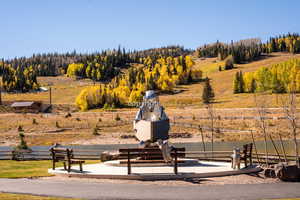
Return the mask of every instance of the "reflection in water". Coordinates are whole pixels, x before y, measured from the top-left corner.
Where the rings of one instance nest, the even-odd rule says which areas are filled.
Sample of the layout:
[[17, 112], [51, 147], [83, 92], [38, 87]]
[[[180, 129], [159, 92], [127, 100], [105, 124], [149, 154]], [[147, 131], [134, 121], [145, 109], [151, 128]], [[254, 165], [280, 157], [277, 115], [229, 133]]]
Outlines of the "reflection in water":
[[[105, 151], [108, 151], [117, 150], [120, 148], [136, 148], [139, 146], [136, 144], [112, 144], [108, 145], [106, 144], [104, 145], [81, 145], [67, 146], [65, 147], [70, 147], [76, 150], [77, 149], [94, 150], [98, 150], [98, 153]], [[214, 145], [214, 150], [217, 151], [232, 151], [234, 147], [239, 147], [241, 148], [243, 144], [250, 143], [251, 141], [239, 141], [235, 142], [215, 142]], [[177, 143], [173, 144], [174, 146], [179, 147], [185, 147], [187, 151], [203, 151], [203, 146], [201, 142], [199, 141], [200, 142], [188, 143]], [[291, 155], [295, 154], [294, 147], [294, 143], [291, 141], [284, 141], [284, 147], [287, 154], [291, 154]], [[256, 144], [258, 151], [258, 152], [263, 153], [264, 151], [264, 142], [262, 141], [257, 141]], [[30, 147], [34, 150], [48, 150], [50, 146], [33, 146], [35, 147]], [[267, 145], [268, 145], [268, 151], [275, 154], [276, 152], [271, 142], [269, 141]], [[10, 147], [0, 146], [0, 150], [12, 150], [13, 147]], [[279, 141], [275, 141], [275, 143], [280, 152], [282, 152], [280, 143]], [[208, 152], [211, 148], [211, 144], [209, 143], [205, 143], [206, 149]], [[300, 144], [300, 140], [297, 142]], [[300, 150], [300, 145], [299, 146], [299, 152]]]

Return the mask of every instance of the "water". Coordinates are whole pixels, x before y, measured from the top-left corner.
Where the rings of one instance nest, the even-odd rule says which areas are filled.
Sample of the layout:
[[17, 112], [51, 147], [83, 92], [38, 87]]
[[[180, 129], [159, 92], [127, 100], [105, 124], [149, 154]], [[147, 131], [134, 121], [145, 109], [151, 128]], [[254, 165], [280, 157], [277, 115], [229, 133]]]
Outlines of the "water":
[[[139, 146], [136, 144], [107, 144], [101, 145], [103, 144], [99, 145], [69, 145], [64, 147], [67, 147], [72, 148], [76, 151], [81, 149], [88, 150], [97, 150], [98, 154], [104, 151], [110, 151], [117, 150], [121, 148], [136, 148]], [[214, 150], [217, 151], [232, 151], [234, 147], [238, 147], [242, 148], [243, 144], [249, 143], [252, 141], [239, 141], [235, 142], [215, 142], [214, 145]], [[203, 146], [201, 142], [194, 142], [192, 143], [178, 143], [172, 144], [176, 147], [185, 147], [187, 151], [203, 151]], [[287, 154], [294, 155], [295, 155], [294, 147], [294, 143], [291, 141], [283, 141], [285, 150]], [[263, 153], [264, 153], [265, 149], [264, 145], [264, 141], [256, 141], [256, 144], [258, 152]], [[32, 146], [31, 149], [35, 151], [36, 150], [49, 150], [50, 146]], [[271, 142], [269, 140], [267, 143], [268, 148], [268, 152], [271, 153], [275, 154], [276, 152]], [[14, 148], [12, 147], [4, 146], [0, 146], [0, 151], [3, 150], [11, 150]], [[275, 141], [276, 146], [280, 153], [282, 153], [281, 146], [279, 141]], [[207, 152], [211, 150], [211, 144], [209, 143], [205, 143], [206, 148]], [[300, 146], [300, 140], [298, 140], [299, 146]], [[299, 148], [299, 153], [300, 151], [300, 147]], [[89, 153], [91, 152], [87, 152], [87, 154]]]

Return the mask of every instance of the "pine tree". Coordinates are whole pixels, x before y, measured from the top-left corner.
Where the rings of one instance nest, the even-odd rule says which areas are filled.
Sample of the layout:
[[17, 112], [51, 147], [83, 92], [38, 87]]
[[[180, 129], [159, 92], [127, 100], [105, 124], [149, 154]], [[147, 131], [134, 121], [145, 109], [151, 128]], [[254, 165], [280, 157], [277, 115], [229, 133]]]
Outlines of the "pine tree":
[[204, 88], [203, 86], [202, 100], [204, 104], [208, 104], [211, 103], [214, 97], [214, 93], [212, 88], [210, 84], [210, 80], [208, 77], [205, 79]]
[[239, 93], [244, 93], [244, 83], [242, 71], [240, 71], [239, 74]]
[[251, 80], [251, 84], [250, 91], [248, 92], [253, 93], [254, 93], [256, 89], [256, 83], [255, 79], [253, 79]]
[[234, 94], [240, 93], [240, 77], [239, 72], [236, 72], [235, 78], [234, 81], [234, 90], [233, 88], [234, 92], [233, 90]]

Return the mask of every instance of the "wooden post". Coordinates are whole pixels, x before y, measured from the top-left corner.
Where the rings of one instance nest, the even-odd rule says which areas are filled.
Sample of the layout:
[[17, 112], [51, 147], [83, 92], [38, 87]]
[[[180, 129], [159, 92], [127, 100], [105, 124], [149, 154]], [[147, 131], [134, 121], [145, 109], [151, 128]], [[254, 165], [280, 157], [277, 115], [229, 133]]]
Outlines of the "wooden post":
[[281, 146], [284, 156], [285, 161], [287, 164], [287, 158], [286, 153], [282, 139], [282, 137], [280, 133], [278, 133], [279, 135]]
[[127, 162], [128, 174], [129, 176], [131, 173], [131, 168], [130, 157], [130, 153], [128, 150], [127, 154], [127, 158], [128, 158]]
[[257, 160], [259, 164], [261, 164], [259, 159], [256, 145], [254, 138], [253, 132], [254, 131], [250, 130], [251, 132], [252, 140], [255, 150]]
[[177, 176], [178, 172], [177, 159], [177, 150], [175, 147], [174, 151], [175, 155], [174, 170], [174, 172]]

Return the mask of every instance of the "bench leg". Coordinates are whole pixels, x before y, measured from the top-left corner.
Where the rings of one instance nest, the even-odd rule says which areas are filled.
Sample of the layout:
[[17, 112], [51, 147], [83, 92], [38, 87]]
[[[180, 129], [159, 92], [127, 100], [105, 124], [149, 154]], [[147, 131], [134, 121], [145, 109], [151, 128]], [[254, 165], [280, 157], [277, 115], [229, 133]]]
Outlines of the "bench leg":
[[55, 161], [53, 161], [52, 169], [55, 170]]
[[67, 170], [66, 165], [65, 161], [64, 163], [63, 161], [64, 169], [65, 170]]
[[81, 162], [80, 164], [80, 171], [82, 172], [83, 171], [82, 164]]

